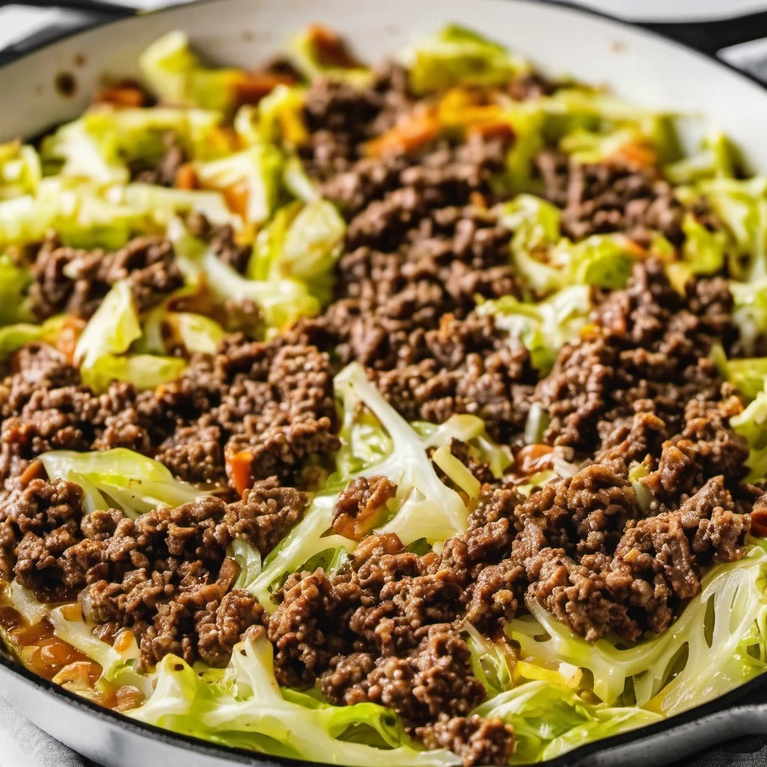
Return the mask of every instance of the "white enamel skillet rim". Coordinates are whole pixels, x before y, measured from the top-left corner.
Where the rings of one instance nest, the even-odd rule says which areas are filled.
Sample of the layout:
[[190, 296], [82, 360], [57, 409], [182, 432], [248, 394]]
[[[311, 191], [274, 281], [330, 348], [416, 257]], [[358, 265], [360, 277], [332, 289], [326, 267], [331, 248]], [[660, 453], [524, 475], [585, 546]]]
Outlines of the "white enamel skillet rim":
[[[366, 60], [377, 61], [408, 44], [415, 36], [432, 32], [448, 22], [461, 23], [502, 42], [533, 60], [545, 72], [570, 75], [587, 82], [605, 84], [619, 95], [643, 105], [701, 116], [704, 124], [724, 130], [739, 144], [753, 168], [767, 173], [767, 93], [758, 83], [721, 63], [660, 36], [591, 12], [536, 0], [217, 0], [125, 19], [60, 40], [0, 69], [0, 86], [4, 108], [0, 114], [0, 141], [35, 135], [82, 112], [102, 75], [137, 76], [138, 53], [164, 32], [179, 28], [188, 31], [197, 49], [219, 63], [251, 67], [277, 49], [291, 33], [311, 22], [320, 21], [340, 31]], [[0, 653], [0, 694], [34, 723], [79, 753], [107, 767], [188, 767], [222, 767], [229, 764], [269, 766], [308, 764], [207, 743], [140, 723], [86, 701], [25, 670]], [[715, 701], [660, 723], [587, 745], [547, 763], [553, 767], [650, 767], [669, 763], [718, 742], [743, 735], [767, 733], [767, 678], [766, 674]], [[55, 84], [61, 73], [72, 77], [76, 86], [73, 94], [65, 98]], [[702, 132], [701, 124], [689, 124], [685, 135], [690, 142]]]

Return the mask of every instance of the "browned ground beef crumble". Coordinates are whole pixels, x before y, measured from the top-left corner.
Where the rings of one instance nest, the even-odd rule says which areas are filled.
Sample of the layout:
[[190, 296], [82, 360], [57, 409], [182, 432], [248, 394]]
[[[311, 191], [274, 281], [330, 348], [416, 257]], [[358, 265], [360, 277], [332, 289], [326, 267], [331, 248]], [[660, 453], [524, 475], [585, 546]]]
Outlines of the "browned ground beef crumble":
[[[474, 312], [478, 299], [521, 294], [508, 254], [510, 235], [491, 208], [497, 198], [492, 180], [503, 168], [510, 139], [475, 135], [460, 143], [433, 142], [421, 151], [371, 160], [361, 147], [414, 106], [403, 69], [389, 65], [367, 89], [319, 81], [309, 91], [305, 114], [311, 134], [302, 156], [308, 170], [350, 222], [332, 301], [318, 317], [305, 318], [269, 343], [232, 333], [214, 355], [195, 355], [179, 381], [145, 393], [115, 382], [100, 396], [86, 387], [64, 353], [31, 343], [15, 355], [0, 386], [0, 578], [15, 578], [47, 603], [76, 598], [107, 639], [126, 626], [135, 631], [145, 665], [170, 653], [222, 667], [242, 636], [265, 633], [274, 646], [277, 681], [292, 688], [317, 685], [330, 703], [341, 705], [369, 701], [392, 708], [427, 748], [449, 747], [469, 764], [506, 764], [513, 749], [512, 727], [470, 714], [487, 693], [472, 673], [463, 628], [467, 621], [494, 640], [503, 641], [502, 627], [533, 599], [576, 633], [593, 642], [609, 632], [631, 641], [667, 629], [686, 600], [697, 594], [705, 567], [741, 558], [753, 504], [767, 504], [767, 495], [745, 482], [748, 447], [728, 423], [744, 406], [710, 359], [713, 343], [738, 348], [726, 281], [717, 277], [692, 280], [683, 297], [672, 288], [659, 261], [639, 261], [626, 289], [598, 296], [592, 324], [580, 339], [563, 347], [550, 374], [539, 379], [526, 348]], [[444, 421], [456, 412], [480, 415], [494, 438], [518, 450], [531, 402], [538, 402], [550, 417], [543, 441], [572, 450], [580, 470], [523, 496], [509, 476], [499, 481], [457, 441], [451, 448], [484, 484], [467, 531], [425, 555], [406, 550], [395, 535], [368, 535], [398, 488], [384, 476], [354, 480], [335, 501], [334, 530], [360, 542], [348, 565], [331, 576], [322, 569], [292, 574], [275, 594], [276, 612], [270, 617], [248, 592], [234, 587], [239, 567], [225, 554], [231, 541], [244, 539], [266, 555], [302, 516], [308, 504], [313, 472], [339, 445], [332, 378], [350, 360], [362, 363], [383, 394], [407, 420]], [[579, 165], [548, 149], [536, 159], [546, 196], [563, 210], [563, 232], [575, 238], [620, 230], [645, 245], [656, 230], [679, 245], [683, 210], [658, 172], [611, 163]], [[77, 251], [50, 238], [33, 255], [32, 307], [41, 320], [63, 311], [87, 320], [115, 281], [127, 278], [141, 311], [157, 305], [183, 283], [171, 245], [161, 238], [139, 238], [114, 253]], [[184, 480], [226, 489], [175, 509], [159, 508], [134, 521], [115, 510], [83, 514], [83, 489], [69, 481], [44, 479], [33, 460], [50, 449], [100, 450], [123, 446], [157, 458]], [[243, 273], [249, 253], [228, 230], [191, 216], [188, 224], [229, 265]], [[135, 169], [137, 179], [170, 185], [186, 156], [171, 136], [158, 167]], [[227, 328], [253, 331], [260, 321], [255, 306], [226, 307]], [[532, 98], [554, 87], [534, 75], [512, 83], [514, 98]], [[628, 473], [640, 463], [652, 502], [643, 506]], [[250, 488], [242, 493], [231, 467], [235, 462], [246, 467]], [[705, 222], [705, 205], [694, 211]]]

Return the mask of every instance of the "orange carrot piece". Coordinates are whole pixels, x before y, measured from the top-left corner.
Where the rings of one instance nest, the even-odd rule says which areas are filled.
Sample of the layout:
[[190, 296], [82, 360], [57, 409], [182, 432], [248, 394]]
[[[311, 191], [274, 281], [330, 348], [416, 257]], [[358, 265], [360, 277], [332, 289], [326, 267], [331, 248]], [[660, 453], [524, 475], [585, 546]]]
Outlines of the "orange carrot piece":
[[234, 100], [237, 106], [245, 104], [256, 104], [280, 84], [291, 85], [295, 84], [295, 79], [287, 74], [278, 74], [263, 72], [244, 72], [234, 82]]
[[143, 90], [137, 85], [130, 83], [123, 83], [105, 88], [98, 92], [94, 98], [95, 103], [109, 104], [123, 108], [137, 108], [145, 106], [147, 102], [147, 97]]
[[246, 217], [249, 198], [249, 191], [247, 185], [242, 181], [223, 190], [223, 194], [226, 202], [230, 210], [234, 213], [238, 214], [244, 218]]
[[176, 188], [184, 190], [195, 190], [199, 187], [197, 176], [193, 166], [189, 163], [185, 163], [178, 168], [175, 176], [174, 185]]
[[532, 444], [526, 446], [520, 450], [516, 457], [516, 465], [519, 472], [522, 476], [527, 476], [548, 467], [553, 448], [544, 444]]
[[416, 151], [437, 137], [440, 129], [433, 112], [428, 111], [413, 112], [392, 128], [364, 145], [364, 153], [369, 157], [381, 157], [389, 154], [404, 153]]
[[501, 120], [495, 121], [477, 122], [468, 126], [467, 131], [467, 135], [478, 135], [486, 139], [496, 139], [509, 140], [514, 137], [514, 130], [510, 124]]
[[227, 466], [228, 472], [237, 493], [242, 497], [247, 489], [251, 488], [252, 482], [252, 462], [254, 458], [253, 454], [247, 451], [243, 451], [227, 459]]
[[357, 68], [363, 66], [359, 60], [352, 54], [341, 37], [333, 30], [321, 24], [313, 24], [308, 31], [309, 37], [313, 45], [320, 64], [325, 67], [342, 68]]

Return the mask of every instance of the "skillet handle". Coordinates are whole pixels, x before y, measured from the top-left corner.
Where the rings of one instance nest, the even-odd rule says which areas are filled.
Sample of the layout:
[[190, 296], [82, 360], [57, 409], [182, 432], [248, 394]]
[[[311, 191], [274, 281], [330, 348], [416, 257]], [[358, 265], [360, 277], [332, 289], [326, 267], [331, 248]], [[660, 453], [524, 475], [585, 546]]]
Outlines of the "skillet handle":
[[767, 84], [767, 10], [728, 19], [700, 22], [656, 23], [643, 23], [639, 25], [682, 43], [710, 56], [714, 56]]

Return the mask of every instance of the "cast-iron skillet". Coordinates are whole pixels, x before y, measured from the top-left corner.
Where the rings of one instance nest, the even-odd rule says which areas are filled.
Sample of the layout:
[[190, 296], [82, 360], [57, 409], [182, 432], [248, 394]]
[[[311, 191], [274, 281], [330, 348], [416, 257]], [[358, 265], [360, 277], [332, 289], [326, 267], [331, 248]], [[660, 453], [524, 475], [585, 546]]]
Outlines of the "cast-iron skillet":
[[[367, 60], [375, 61], [404, 46], [414, 35], [434, 31], [446, 22], [460, 22], [512, 46], [552, 73], [567, 73], [585, 81], [606, 83], [617, 93], [642, 104], [698, 115], [708, 124], [721, 128], [737, 141], [756, 170], [767, 172], [767, 93], [760, 85], [713, 59], [652, 33], [583, 10], [532, 0], [240, 0], [218, 0], [115, 21], [34, 50], [0, 69], [3, 108], [0, 114], [0, 142], [19, 136], [32, 136], [81, 112], [102, 75], [136, 76], [138, 53], [158, 35], [175, 28], [187, 29], [199, 50], [220, 62], [250, 67], [278, 48], [290, 33], [315, 20], [340, 30]], [[145, 725], [84, 700], [24, 670], [0, 650], [0, 694], [37, 725], [78, 752], [106, 767], [188, 767], [221, 767], [228, 764], [270, 766], [306, 763], [219, 746]], [[667, 764], [722, 740], [749, 734], [767, 734], [767, 678], [766, 674], [719, 699], [655, 725], [586, 745], [547, 763], [553, 767], [650, 767]], [[729, 24], [730, 44], [758, 28]], [[705, 27], [679, 27], [680, 34], [705, 42]], [[67, 75], [76, 86], [73, 92], [61, 93], [61, 75]], [[685, 134], [690, 142], [702, 131], [699, 124], [691, 124]], [[102, 6], [102, 18], [125, 14]]]

